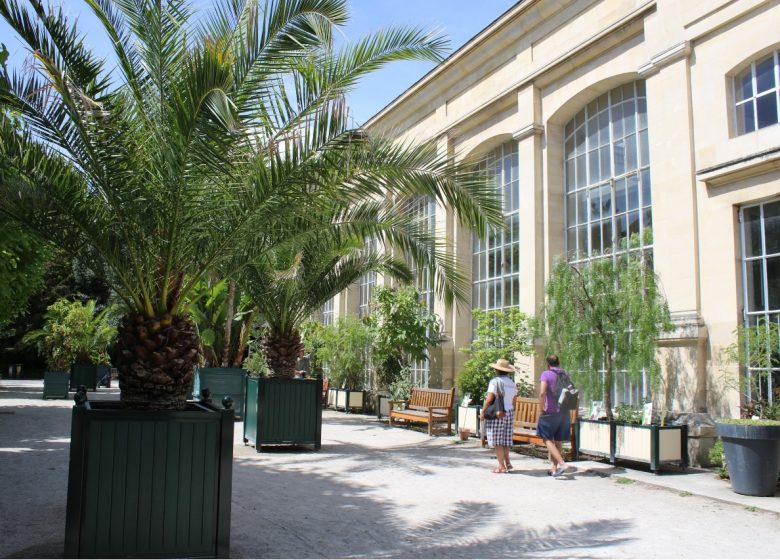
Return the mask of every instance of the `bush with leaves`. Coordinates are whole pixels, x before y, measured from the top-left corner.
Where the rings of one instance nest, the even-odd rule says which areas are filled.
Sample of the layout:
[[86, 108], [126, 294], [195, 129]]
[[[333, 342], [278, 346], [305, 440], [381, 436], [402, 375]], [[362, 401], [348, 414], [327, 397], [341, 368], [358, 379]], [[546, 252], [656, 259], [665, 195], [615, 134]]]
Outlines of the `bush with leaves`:
[[643, 408], [625, 403], [621, 403], [615, 407], [614, 412], [615, 420], [622, 423], [638, 425], [642, 423]]
[[729, 478], [724, 449], [722, 440], [718, 439], [711, 449], [708, 451], [708, 455], [711, 462], [716, 468], [718, 476], [722, 479]]
[[116, 338], [117, 330], [112, 321], [113, 308], [109, 307], [98, 313], [94, 299], [85, 303], [60, 300], [48, 307], [45, 324], [42, 329], [29, 332], [23, 339], [23, 343], [34, 344], [45, 358], [50, 371], [65, 371], [74, 363], [109, 364], [108, 348]]
[[324, 372], [323, 365], [320, 355], [320, 349], [324, 346], [323, 331], [326, 327], [319, 322], [313, 320], [309, 320], [302, 323], [300, 329], [302, 342], [304, 345], [304, 350], [309, 356], [312, 377], [321, 378]]
[[338, 320], [335, 325], [326, 326], [322, 330], [322, 345], [318, 351], [320, 359], [327, 364], [329, 369], [328, 376], [333, 387], [360, 390], [363, 386], [363, 375], [365, 364], [365, 350], [371, 339], [367, 328], [361, 321], [354, 317], [348, 316]]
[[[667, 304], [660, 290], [650, 260], [638, 249], [639, 241], [635, 236], [627, 245], [633, 250], [606, 254], [585, 264], [573, 264], [561, 259], [554, 266], [546, 286], [546, 303], [537, 321], [538, 333], [546, 337], [547, 353], [557, 353], [579, 388], [592, 398], [602, 397], [609, 421], [613, 419], [612, 400], [616, 371], [625, 371], [630, 380], [638, 381], [644, 372], [653, 390], [659, 384], [661, 368], [656, 355], [658, 337], [673, 328]], [[648, 229], [645, 240], [646, 244], [651, 241]]]
[[532, 348], [529, 342], [531, 328], [529, 316], [514, 308], [486, 311], [474, 308], [472, 316], [477, 325], [474, 334], [474, 339], [469, 348], [460, 349], [470, 356], [455, 380], [461, 394], [471, 394], [473, 404], [480, 404], [484, 399], [489, 382], [495, 375], [495, 371], [489, 365], [502, 358], [514, 362], [516, 352], [522, 355], [531, 355]]
[[395, 380], [389, 385], [389, 389], [390, 395], [393, 401], [407, 401], [410, 397], [412, 388], [415, 387], [411, 374], [411, 369], [407, 366], [402, 368]]
[[39, 239], [25, 231], [20, 225], [0, 216], [0, 229], [4, 233], [0, 238], [0, 325], [4, 325], [14, 320], [18, 315], [24, 311], [31, 296], [44, 286], [45, 265], [50, 252]]
[[372, 360], [376, 367], [376, 384], [378, 388], [385, 388], [403, 377], [402, 371], [409, 368], [411, 362], [426, 359], [428, 355], [428, 349], [440, 345], [440, 322], [437, 316], [430, 312], [420, 300], [420, 293], [412, 286], [397, 288], [377, 287], [367, 322], [372, 338]]

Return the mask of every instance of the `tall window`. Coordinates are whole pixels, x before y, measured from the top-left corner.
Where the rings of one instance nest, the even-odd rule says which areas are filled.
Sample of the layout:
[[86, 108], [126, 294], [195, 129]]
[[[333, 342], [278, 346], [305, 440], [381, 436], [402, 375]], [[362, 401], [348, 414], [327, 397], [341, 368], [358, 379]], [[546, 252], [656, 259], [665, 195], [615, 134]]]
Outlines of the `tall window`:
[[649, 250], [651, 241], [643, 236], [644, 230], [652, 226], [650, 168], [645, 87], [644, 81], [637, 81], [614, 89], [593, 100], [565, 126], [566, 248], [570, 262], [585, 262], [608, 251], [619, 251], [632, 234], [638, 234], [642, 249]]
[[[566, 203], [565, 210], [567, 256], [570, 262], [584, 265], [608, 252], [617, 253], [623, 251], [632, 235], [636, 233], [638, 244], [635, 250], [642, 250], [647, 259], [652, 259], [652, 238], [644, 232], [652, 227], [652, 205], [645, 81], [636, 81], [613, 89], [591, 101], [566, 124], [564, 132], [565, 176]], [[648, 397], [646, 376], [638, 383], [632, 383], [623, 372], [617, 372], [613, 402], [638, 403]]]
[[519, 162], [516, 142], [510, 141], [493, 151], [478, 165], [478, 169], [486, 171], [493, 180], [501, 195], [505, 224], [503, 228], [490, 231], [487, 239], [482, 240], [474, 235], [473, 244], [472, 277], [473, 281], [472, 294], [472, 306], [485, 310], [514, 307], [519, 304], [519, 253], [520, 249], [519, 236]]
[[322, 322], [323, 325], [332, 325], [334, 316], [334, 298], [331, 298], [325, 302], [321, 308]]
[[369, 314], [370, 304], [376, 284], [377, 275], [375, 271], [371, 271], [362, 276], [359, 283], [359, 291], [358, 314], [359, 318], [362, 318]]
[[[775, 201], [743, 207], [741, 213], [742, 268], [744, 297], [744, 322], [745, 326], [766, 325], [771, 322], [780, 324], [780, 199]], [[761, 382], [754, 384], [748, 381], [748, 398], [766, 399], [771, 403], [779, 397], [775, 390], [780, 388], [780, 363], [776, 359], [769, 371], [762, 371], [748, 364], [745, 373], [749, 381], [758, 376]], [[751, 394], [755, 388], [759, 391], [759, 395]]]
[[[409, 211], [414, 216], [415, 220], [421, 229], [431, 235], [435, 234], [435, 202], [431, 197], [418, 196], [410, 204]], [[416, 288], [420, 294], [421, 300], [430, 313], [434, 308], [434, 291], [430, 271], [426, 269], [418, 269], [413, 262], [411, 266]], [[419, 387], [428, 387], [430, 375], [430, 363], [428, 359], [413, 361], [411, 365], [412, 382]]]
[[780, 108], [780, 50], [775, 52], [753, 63], [734, 78], [734, 94], [736, 114], [737, 134], [744, 134], [779, 122]]

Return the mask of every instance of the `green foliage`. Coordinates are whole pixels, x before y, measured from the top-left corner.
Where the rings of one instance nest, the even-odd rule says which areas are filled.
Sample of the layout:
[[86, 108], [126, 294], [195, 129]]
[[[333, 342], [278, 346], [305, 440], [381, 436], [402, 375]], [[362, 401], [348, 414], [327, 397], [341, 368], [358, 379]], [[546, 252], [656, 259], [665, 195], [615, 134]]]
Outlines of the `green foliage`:
[[716, 467], [718, 476], [722, 479], [725, 479], [729, 477], [725, 456], [724, 448], [722, 440], [718, 439], [714, 445], [708, 452], [709, 459]]
[[118, 334], [116, 328], [112, 323], [113, 308], [109, 307], [97, 313], [94, 299], [84, 303], [59, 300], [48, 308], [43, 329], [28, 333], [23, 339], [24, 343], [37, 345], [38, 350], [46, 359], [49, 371], [67, 371], [72, 363], [109, 364], [108, 348]]
[[726, 363], [736, 363], [743, 367], [751, 366], [750, 376], [742, 375], [741, 380], [741, 388], [747, 402], [742, 408], [742, 416], [748, 418], [756, 416], [762, 419], [780, 419], [780, 402], [769, 404], [767, 400], [755, 397], [761, 394], [761, 386], [772, 369], [780, 366], [780, 324], [772, 321], [763, 321], [755, 325], [747, 326], [739, 326], [735, 332], [737, 340], [722, 351]]
[[43, 287], [47, 261], [50, 252], [40, 239], [28, 233], [18, 224], [0, 216], [0, 230], [2, 234], [0, 238], [0, 326], [7, 324], [13, 320], [25, 310], [29, 299], [33, 295]]
[[642, 419], [643, 411], [642, 407], [630, 405], [630, 404], [623, 403], [617, 405], [614, 409], [614, 419], [619, 422], [638, 425], [642, 423]]
[[405, 365], [389, 386], [389, 390], [392, 400], [397, 401], [404, 401], [410, 398], [412, 388], [415, 386], [412, 379], [410, 368]]
[[244, 360], [243, 367], [248, 371], [251, 376], [264, 377], [268, 375], [268, 368], [265, 357], [259, 345], [254, 345], [248, 357]]
[[520, 381], [516, 383], [517, 391], [519, 397], [532, 398], [537, 396], [536, 390], [534, 384], [525, 379], [521, 379]]
[[[537, 322], [538, 333], [546, 337], [547, 353], [557, 353], [577, 385], [593, 398], [602, 395], [608, 418], [612, 419], [611, 395], [616, 371], [625, 371], [630, 380], [638, 381], [644, 371], [654, 391], [660, 382], [660, 365], [656, 357], [657, 342], [660, 334], [672, 329], [668, 306], [658, 286], [656, 275], [639, 250], [608, 254], [585, 265], [576, 266], [562, 260], [555, 264], [546, 286], [546, 303]], [[631, 243], [632, 247], [638, 245], [635, 237]]]
[[745, 418], [737, 419], [727, 418], [725, 419], [719, 419], [718, 422], [733, 424], [743, 425], [770, 426], [775, 426], [780, 425], [780, 420], [770, 419], [766, 419], [758, 418], [760, 419]]
[[320, 349], [324, 346], [323, 331], [326, 327], [317, 321], [311, 320], [307, 320], [302, 323], [300, 329], [302, 341], [304, 345], [305, 352], [309, 355], [312, 375], [317, 378], [322, 377], [323, 371], [323, 366], [320, 354]]
[[363, 375], [365, 364], [365, 350], [370, 342], [370, 334], [364, 324], [356, 318], [350, 316], [339, 319], [335, 325], [325, 326], [322, 330], [322, 345], [318, 351], [320, 359], [328, 365], [329, 371], [328, 376], [334, 387], [358, 390], [363, 387]]
[[461, 394], [470, 393], [473, 403], [477, 404], [483, 401], [490, 380], [495, 376], [495, 372], [489, 365], [502, 357], [514, 364], [515, 352], [528, 356], [533, 352], [530, 344], [531, 324], [528, 316], [513, 307], [509, 309], [485, 311], [478, 309], [472, 310], [472, 318], [477, 324], [473, 341], [469, 348], [460, 349], [470, 356], [457, 376], [456, 383]]
[[429, 348], [440, 345], [440, 323], [438, 317], [429, 311], [421, 301], [419, 292], [412, 286], [397, 288], [377, 287], [371, 307], [371, 315], [366, 319], [372, 338], [372, 360], [376, 367], [377, 383], [378, 388], [384, 388], [403, 378], [402, 370], [407, 369], [411, 362], [425, 359]]
[[196, 285], [193, 289], [189, 306], [190, 315], [197, 326], [203, 351], [203, 359], [205, 367], [242, 367], [246, 350], [246, 342], [252, 326], [253, 309], [249, 298], [237, 290], [234, 299], [233, 319], [231, 325], [228, 352], [228, 364], [222, 364], [223, 355], [225, 348], [225, 330], [229, 308], [229, 281], [225, 279], [217, 281], [204, 280]]

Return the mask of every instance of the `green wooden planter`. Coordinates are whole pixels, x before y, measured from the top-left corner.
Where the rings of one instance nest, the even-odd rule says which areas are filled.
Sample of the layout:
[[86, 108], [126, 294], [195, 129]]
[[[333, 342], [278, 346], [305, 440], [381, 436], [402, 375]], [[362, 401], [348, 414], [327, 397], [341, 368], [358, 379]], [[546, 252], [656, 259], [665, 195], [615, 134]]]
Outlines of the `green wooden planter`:
[[618, 460], [626, 460], [645, 463], [656, 473], [662, 465], [675, 463], [685, 468], [689, 463], [688, 448], [687, 425], [671, 425], [667, 426], [651, 425], [641, 425], [579, 419], [576, 426], [577, 456], [581, 453], [608, 457], [613, 464]]
[[65, 558], [198, 557], [227, 558], [229, 554], [233, 443], [233, 412], [193, 402], [183, 411], [155, 411], [123, 409], [118, 401], [87, 401], [84, 392], [75, 396], [86, 401], [73, 407], [65, 540]]
[[322, 379], [282, 379], [248, 378], [246, 384], [246, 412], [244, 424], [244, 442], [254, 444], [258, 452], [262, 451], [262, 446], [279, 444], [294, 445], [312, 445], [317, 451], [321, 446], [322, 410], [321, 404], [322, 386]]
[[71, 366], [70, 379], [70, 390], [75, 391], [82, 385], [89, 391], [97, 391], [98, 375], [98, 365], [94, 364], [74, 364]]
[[43, 395], [42, 399], [53, 398], [68, 398], [69, 382], [69, 376], [68, 372], [45, 372], [44, 376]]
[[242, 420], [244, 416], [244, 409], [247, 371], [240, 368], [198, 368], [195, 373], [193, 385], [193, 399], [200, 399], [202, 389], [206, 388], [210, 389], [211, 399], [216, 403], [221, 403], [223, 398], [229, 395], [233, 400], [236, 420]]

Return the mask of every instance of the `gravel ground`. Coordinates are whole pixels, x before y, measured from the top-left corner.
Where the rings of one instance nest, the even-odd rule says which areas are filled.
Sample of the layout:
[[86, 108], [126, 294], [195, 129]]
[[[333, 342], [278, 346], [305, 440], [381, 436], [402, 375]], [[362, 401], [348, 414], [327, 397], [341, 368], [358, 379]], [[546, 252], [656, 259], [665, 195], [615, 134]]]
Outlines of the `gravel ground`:
[[[421, 432], [389, 427], [370, 417], [324, 411], [323, 446], [320, 451], [277, 447], [261, 453], [240, 443], [242, 424], [236, 424], [231, 545], [232, 557], [305, 558], [335, 557], [424, 558], [584, 557], [607, 558], [780, 558], [780, 515], [615, 477], [622, 469], [591, 464], [556, 480], [547, 476], [545, 460], [513, 453], [514, 474], [492, 475], [494, 459], [473, 440], [463, 445], [448, 437], [429, 437]], [[0, 556], [20, 558], [62, 557], [64, 533], [71, 401], [41, 401], [41, 382], [10, 386], [7, 380], [0, 388]], [[102, 389], [90, 399], [116, 398], [116, 391]]]

